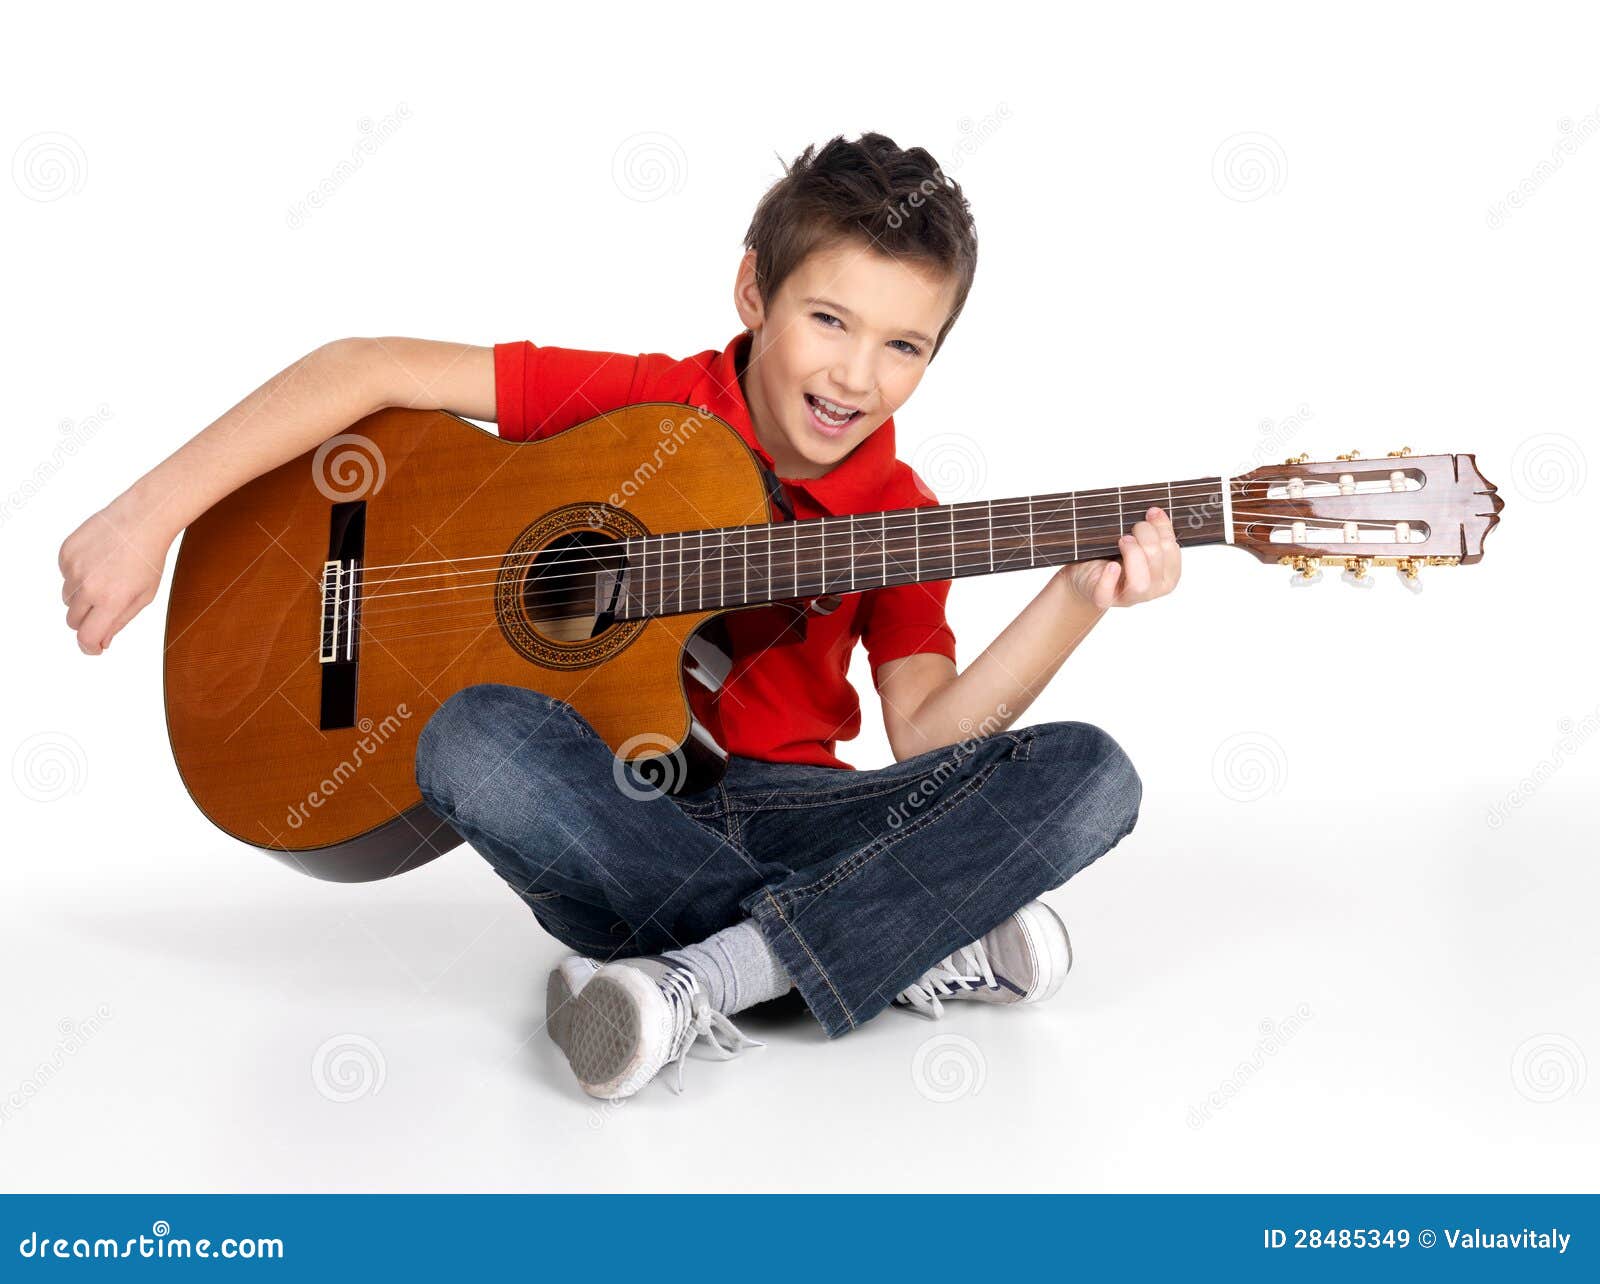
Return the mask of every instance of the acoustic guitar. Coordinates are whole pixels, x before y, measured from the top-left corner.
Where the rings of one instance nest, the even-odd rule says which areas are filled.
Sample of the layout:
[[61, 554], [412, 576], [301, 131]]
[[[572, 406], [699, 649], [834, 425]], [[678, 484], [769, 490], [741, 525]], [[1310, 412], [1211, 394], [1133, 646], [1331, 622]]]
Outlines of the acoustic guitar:
[[1393, 566], [1413, 585], [1422, 566], [1475, 564], [1503, 503], [1468, 454], [1290, 461], [1246, 473], [806, 520], [783, 520], [781, 487], [729, 424], [684, 405], [647, 403], [598, 417], [540, 442], [510, 443], [446, 412], [384, 408], [318, 448], [248, 483], [195, 521], [181, 539], [168, 608], [164, 666], [166, 715], [172, 747], [183, 782], [202, 812], [225, 832], [317, 877], [352, 882], [393, 876], [457, 845], [461, 839], [423, 804], [414, 776], [415, 743], [430, 715], [456, 690], [483, 681], [521, 685], [571, 703], [639, 777], [665, 792], [697, 791], [715, 783], [727, 755], [691, 710], [688, 683], [716, 689], [731, 663], [721, 623], [729, 612], [785, 603], [801, 618], [812, 600], [888, 586], [1116, 557], [1118, 540], [1152, 503], [1166, 509], [1182, 546], [1231, 544], [1309, 584], [1336, 565], [1353, 584], [1371, 583], [1370, 567]]

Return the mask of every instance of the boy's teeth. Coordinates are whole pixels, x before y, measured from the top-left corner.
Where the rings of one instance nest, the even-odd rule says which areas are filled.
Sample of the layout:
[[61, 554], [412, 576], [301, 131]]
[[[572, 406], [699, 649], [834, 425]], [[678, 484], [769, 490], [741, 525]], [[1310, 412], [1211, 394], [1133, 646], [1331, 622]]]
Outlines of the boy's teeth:
[[837, 405], [825, 399], [814, 395], [810, 395], [812, 406], [819, 416], [826, 422], [835, 426], [841, 426], [853, 418], [856, 412]]

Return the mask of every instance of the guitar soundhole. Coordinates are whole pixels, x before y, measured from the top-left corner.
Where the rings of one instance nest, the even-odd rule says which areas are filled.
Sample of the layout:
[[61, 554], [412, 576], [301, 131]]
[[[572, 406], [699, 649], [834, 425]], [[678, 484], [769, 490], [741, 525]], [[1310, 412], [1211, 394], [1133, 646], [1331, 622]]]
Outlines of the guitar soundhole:
[[546, 668], [581, 668], [607, 661], [628, 645], [645, 626], [642, 620], [617, 622], [596, 633], [595, 625], [607, 603], [595, 601], [601, 572], [614, 572], [624, 557], [623, 541], [646, 533], [641, 525], [627, 513], [604, 504], [568, 506], [544, 515], [521, 533], [503, 558], [496, 584], [495, 608], [502, 635], [523, 657]]
[[523, 608], [527, 619], [545, 638], [562, 643], [577, 643], [591, 638], [598, 615], [595, 593], [597, 572], [614, 572], [620, 560], [620, 548], [616, 541], [596, 531], [578, 531], [559, 537], [537, 555], [523, 584]]

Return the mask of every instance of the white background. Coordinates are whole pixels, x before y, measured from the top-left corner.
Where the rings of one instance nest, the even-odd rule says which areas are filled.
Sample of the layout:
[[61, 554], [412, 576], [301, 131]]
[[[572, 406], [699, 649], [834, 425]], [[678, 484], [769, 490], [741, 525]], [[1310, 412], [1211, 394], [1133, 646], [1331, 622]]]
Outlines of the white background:
[[[1593, 567], [1600, 180], [1600, 23], [1586, 6], [1109, 7], [1100, 13], [997, 6], [606, 6], [577, 16], [528, 6], [277, 4], [255, 11], [33, 6], [11, 14], [3, 103], [4, 438], [6, 840], [0, 862], [0, 1186], [13, 1190], [699, 1189], [1558, 1190], [1592, 1189], [1600, 1134], [1600, 1034]], [[160, 694], [162, 598], [100, 659], [81, 657], [63, 625], [55, 552], [76, 524], [263, 380], [323, 341], [359, 333], [693, 354], [733, 335], [732, 277], [753, 203], [804, 144], [871, 128], [928, 148], [967, 189], [981, 231], [981, 268], [965, 317], [899, 421], [903, 450], [951, 500], [1193, 476], [1347, 451], [1472, 452], [1507, 502], [1480, 566], [1425, 572], [1427, 591], [1286, 588], [1287, 574], [1228, 548], [1192, 550], [1173, 596], [1107, 617], [1027, 716], [1098, 722], [1130, 751], [1147, 787], [1140, 826], [1116, 851], [1051, 897], [1072, 928], [1078, 964], [1055, 1002], [1026, 1012], [955, 1006], [939, 1027], [893, 1011], [833, 1044], [804, 1016], [750, 1022], [770, 1045], [728, 1065], [691, 1061], [683, 1099], [657, 1084], [623, 1108], [593, 1108], [539, 1029], [544, 972], [561, 951], [469, 849], [380, 885], [317, 884], [220, 835], [189, 804], [166, 749]], [[1044, 582], [1039, 571], [955, 585], [951, 619], [966, 665]], [[890, 760], [874, 700], [847, 757], [864, 768]], [[320, 185], [332, 195], [295, 221], [289, 211]]]

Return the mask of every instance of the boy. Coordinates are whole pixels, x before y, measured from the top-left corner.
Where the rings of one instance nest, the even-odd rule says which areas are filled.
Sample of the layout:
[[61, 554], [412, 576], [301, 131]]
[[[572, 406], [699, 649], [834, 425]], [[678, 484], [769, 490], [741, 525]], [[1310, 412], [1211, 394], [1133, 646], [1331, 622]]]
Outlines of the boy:
[[[720, 785], [677, 798], [640, 786], [570, 704], [521, 688], [485, 684], [453, 694], [423, 728], [415, 767], [421, 793], [526, 901], [541, 925], [575, 951], [548, 978], [548, 1029], [586, 1093], [611, 1100], [631, 1095], [702, 1040], [713, 1056], [730, 1057], [751, 1043], [729, 1018], [795, 986], [831, 1038], [895, 1004], [937, 1017], [948, 998], [1022, 1005], [1051, 997], [1071, 964], [1070, 941], [1057, 915], [1037, 899], [1109, 850], [1135, 825], [1143, 789], [1117, 742], [1094, 726], [1068, 721], [1008, 730], [1104, 611], [1170, 593], [1179, 578], [1179, 550], [1167, 515], [1152, 507], [1121, 541], [1119, 559], [1064, 567], [976, 661], [958, 674], [944, 609], [949, 582], [888, 587], [809, 603], [802, 631], [773, 629], [773, 608], [728, 615], [734, 665], [705, 714], [731, 758]], [[384, 405], [447, 409], [526, 441], [630, 403], [678, 400], [727, 420], [782, 482], [780, 508], [798, 518], [935, 503], [895, 452], [892, 416], [910, 396], [961, 311], [974, 276], [977, 240], [965, 198], [927, 153], [869, 133], [805, 151], [758, 204], [734, 285], [743, 330], [724, 348], [681, 361], [506, 343], [488, 349], [404, 339], [342, 340], [317, 350], [250, 396], [71, 535], [61, 553], [69, 625], [93, 655], [154, 595], [171, 539], [213, 501]], [[859, 730], [859, 703], [845, 676], [855, 641], [866, 646], [896, 765], [856, 772], [833, 753]]]

